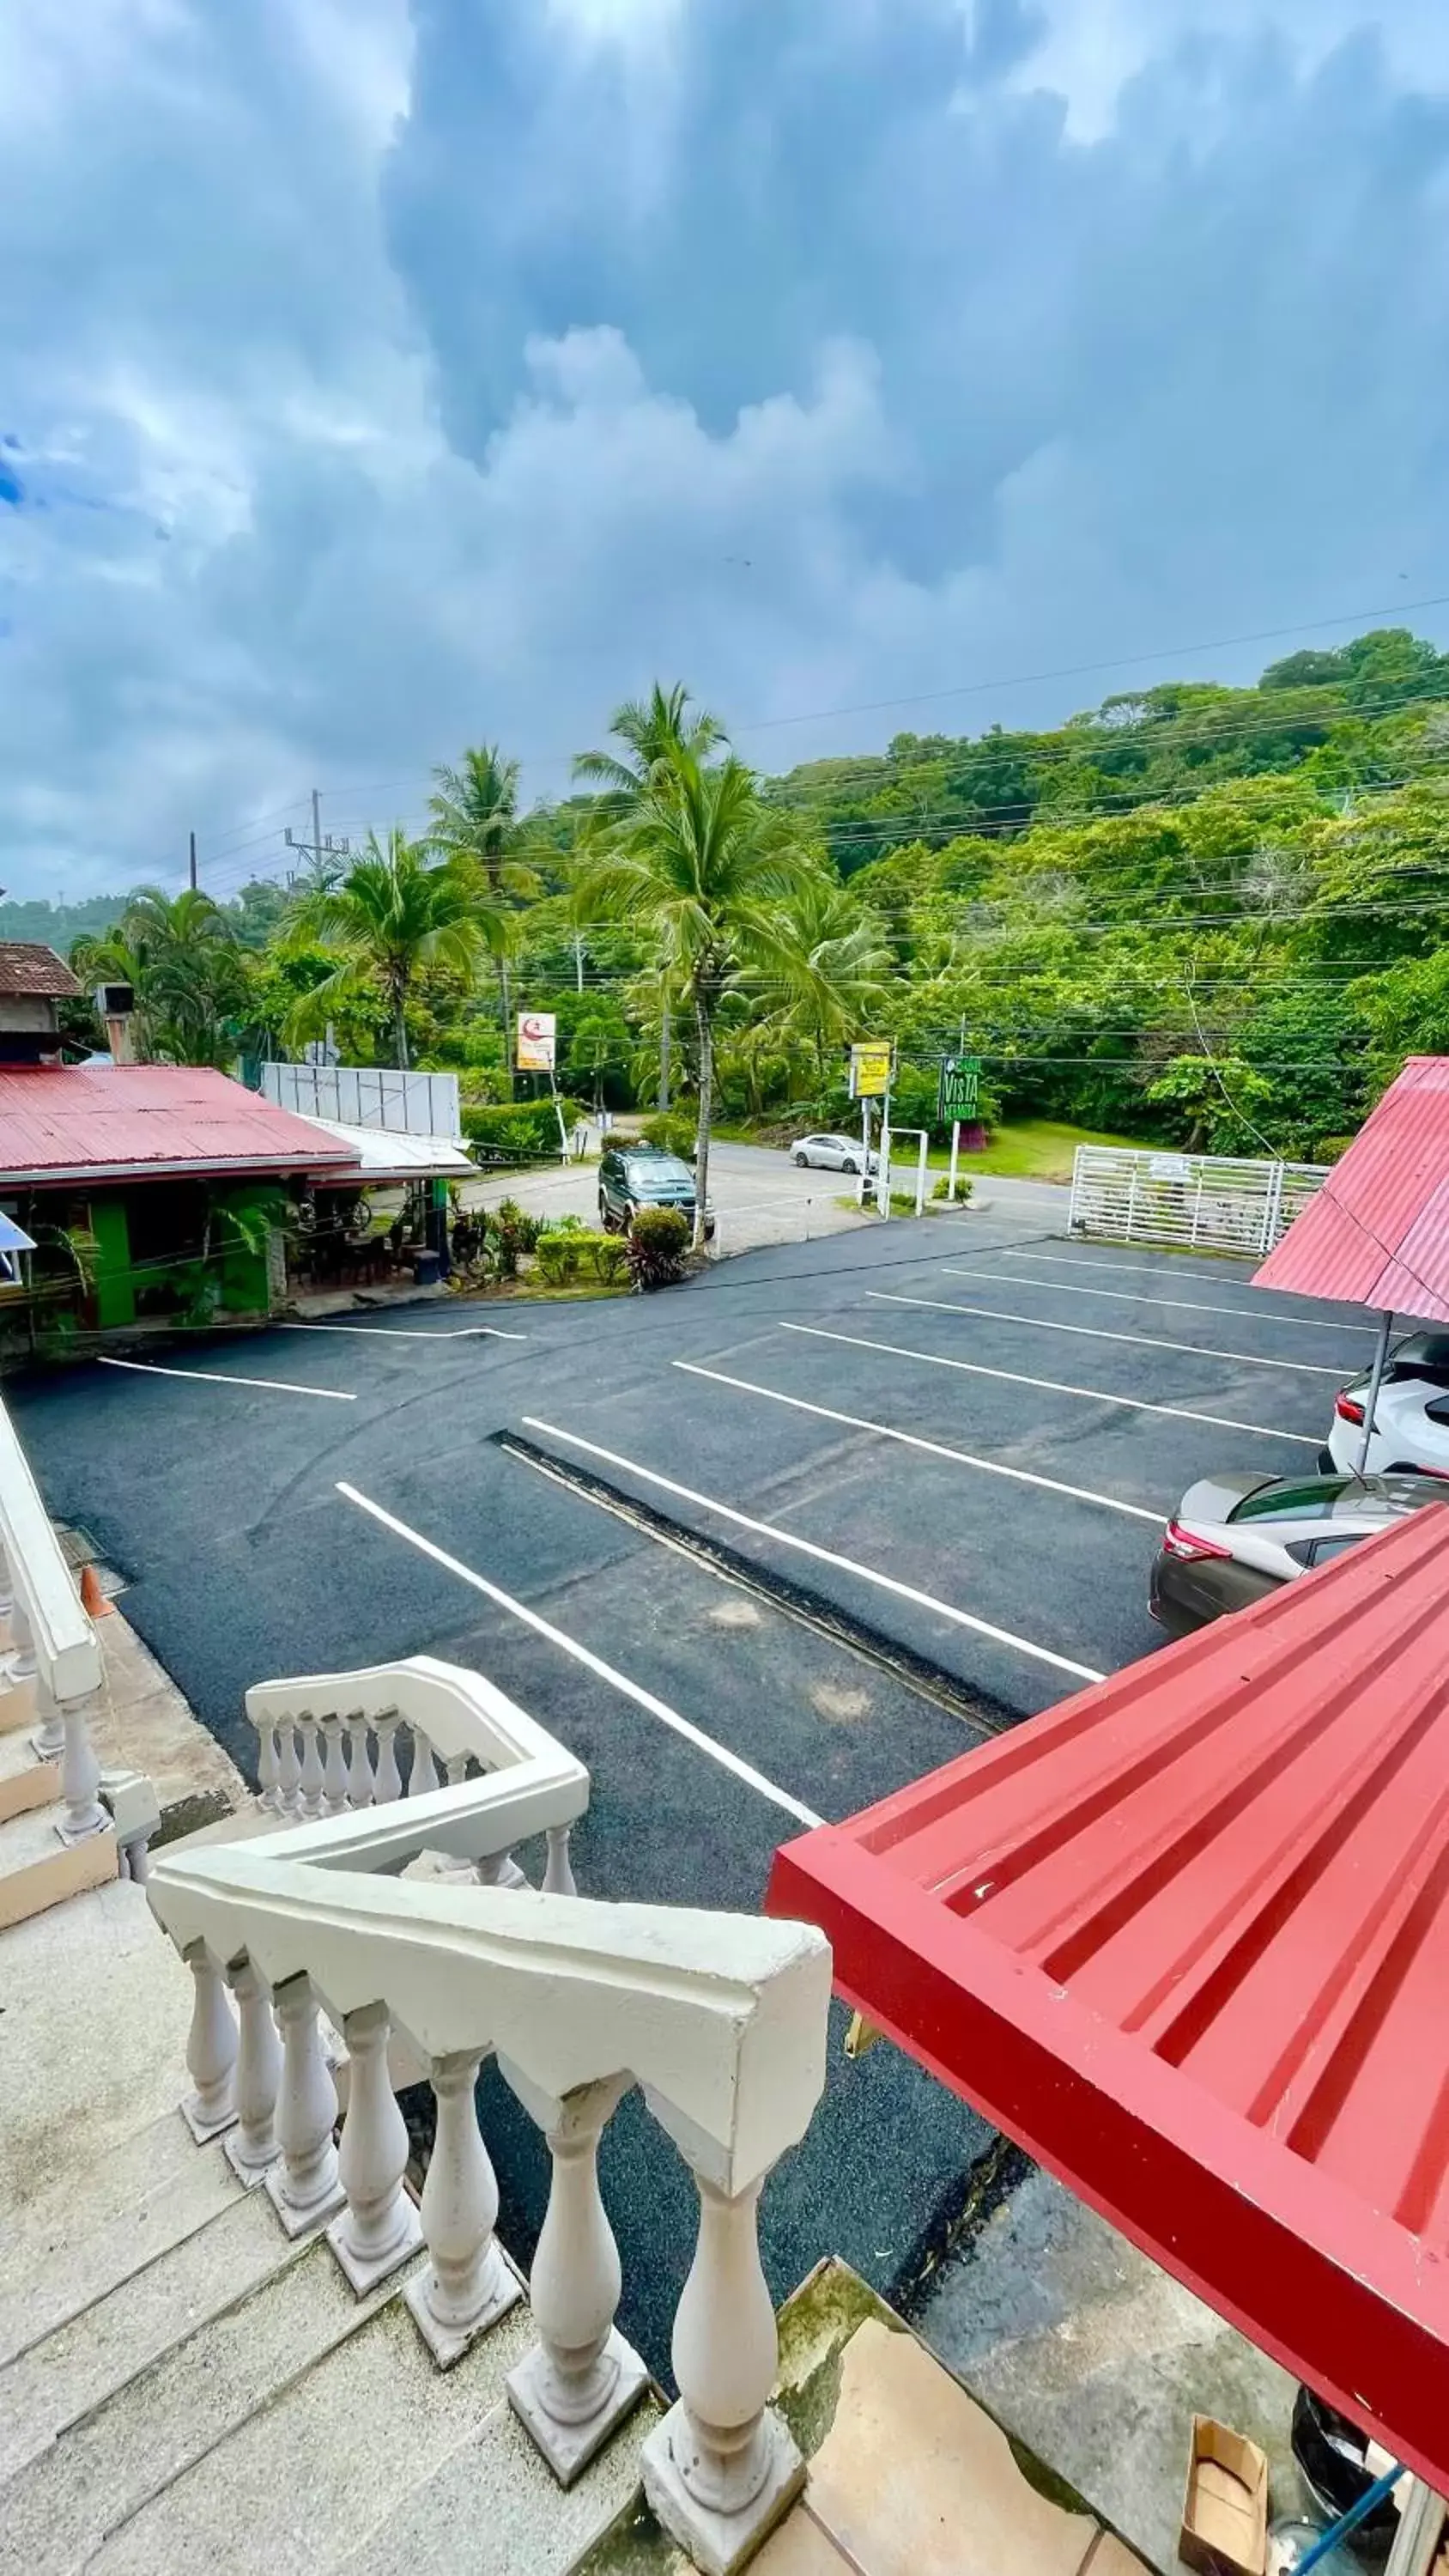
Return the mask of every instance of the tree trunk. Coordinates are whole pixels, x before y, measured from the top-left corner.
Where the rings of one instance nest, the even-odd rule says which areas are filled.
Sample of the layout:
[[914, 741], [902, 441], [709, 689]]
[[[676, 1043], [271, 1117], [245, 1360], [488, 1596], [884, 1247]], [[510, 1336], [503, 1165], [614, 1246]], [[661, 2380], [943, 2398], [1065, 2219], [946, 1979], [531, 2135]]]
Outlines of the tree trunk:
[[696, 1169], [696, 1205], [693, 1249], [702, 1250], [705, 1243], [705, 1215], [708, 1192], [708, 1170], [713, 1098], [714, 1061], [712, 1019], [713, 1004], [705, 993], [697, 989], [694, 997], [699, 1059], [698, 1068], [698, 1130]]
[[500, 1022], [503, 1046], [503, 1068], [508, 1100], [514, 1097], [512, 1012], [508, 963], [506, 957], [501, 956], [497, 959]]
[[409, 1066], [409, 1059], [405, 1015], [406, 987], [400, 982], [396, 982], [392, 993], [394, 1043], [398, 1069], [405, 1072]]

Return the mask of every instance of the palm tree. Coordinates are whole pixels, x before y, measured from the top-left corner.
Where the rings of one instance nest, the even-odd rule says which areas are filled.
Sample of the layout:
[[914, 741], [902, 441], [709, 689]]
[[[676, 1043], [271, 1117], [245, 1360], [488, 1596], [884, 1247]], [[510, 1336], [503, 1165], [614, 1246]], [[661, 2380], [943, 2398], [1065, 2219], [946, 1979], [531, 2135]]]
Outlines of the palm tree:
[[405, 1008], [418, 972], [437, 964], [474, 977], [489, 955], [498, 956], [507, 938], [507, 915], [475, 867], [460, 854], [434, 862], [425, 844], [412, 842], [395, 826], [384, 844], [370, 831], [362, 853], [351, 861], [338, 884], [301, 891], [293, 905], [283, 946], [293, 952], [313, 945], [335, 953], [338, 962], [332, 973], [297, 1002], [286, 1027], [289, 1039], [318, 1034], [339, 1004], [380, 985], [388, 1007], [398, 1067], [409, 1066]]
[[[519, 855], [520, 831], [517, 816], [519, 762], [505, 759], [496, 745], [466, 749], [458, 765], [440, 765], [433, 770], [434, 789], [429, 806], [431, 821], [428, 843], [450, 860], [476, 862], [485, 880], [492, 905], [501, 914], [509, 900], [530, 900], [539, 893], [539, 877]], [[493, 948], [498, 980], [504, 1066], [511, 1085], [513, 1056], [512, 1014], [509, 981], [509, 943], [506, 938]]]
[[190, 887], [171, 897], [155, 886], [134, 890], [118, 925], [101, 939], [77, 941], [72, 956], [82, 980], [127, 982], [135, 989], [140, 1051], [152, 1059], [224, 1067], [236, 1055], [235, 1031], [229, 1024], [244, 1008], [247, 989], [246, 967], [233, 924], [210, 895]]
[[703, 1244], [713, 1097], [715, 1023], [721, 998], [747, 973], [789, 990], [798, 989], [805, 959], [787, 909], [814, 880], [818, 865], [787, 810], [765, 806], [752, 773], [732, 755], [712, 765], [691, 749], [680, 746], [656, 761], [610, 828], [587, 838], [580, 854], [576, 901], [581, 916], [625, 918], [648, 929], [657, 943], [662, 978], [686, 993], [695, 1022], [699, 1113], [695, 1248]]
[[797, 895], [790, 910], [802, 954], [789, 991], [777, 1000], [766, 1024], [777, 1043], [807, 1042], [813, 1054], [817, 1081], [824, 1082], [828, 1058], [892, 1010], [890, 985], [895, 963], [880, 920], [859, 907], [841, 885], [822, 871]]

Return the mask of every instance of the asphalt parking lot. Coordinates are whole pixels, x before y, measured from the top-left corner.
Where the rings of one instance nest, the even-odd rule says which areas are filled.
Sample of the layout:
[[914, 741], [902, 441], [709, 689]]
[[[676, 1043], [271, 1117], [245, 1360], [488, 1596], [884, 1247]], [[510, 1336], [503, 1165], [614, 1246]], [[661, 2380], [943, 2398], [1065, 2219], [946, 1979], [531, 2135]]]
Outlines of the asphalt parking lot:
[[[775, 1844], [814, 1817], [838, 1818], [1159, 1643], [1146, 1611], [1146, 1574], [1162, 1523], [1191, 1479], [1214, 1468], [1312, 1469], [1338, 1384], [1367, 1359], [1373, 1337], [1361, 1314], [1251, 1290], [1243, 1266], [1107, 1250], [1050, 1237], [1030, 1205], [972, 1211], [753, 1254], [650, 1302], [396, 1309], [383, 1320], [307, 1325], [13, 1385], [14, 1414], [54, 1514], [83, 1525], [129, 1582], [126, 1610], [200, 1713], [254, 1777], [241, 1695], [250, 1680], [431, 1652], [479, 1667], [590, 1765], [594, 1802], [575, 1843], [580, 1888], [598, 1896], [755, 1908]], [[840, 2251], [889, 2295], [906, 2301], [962, 2206], [963, 2178], [990, 2135], [966, 2109], [888, 2048], [849, 2066], [836, 2047], [825, 2110], [765, 2196], [762, 2231], [772, 2288], [783, 2295], [824, 2251]], [[631, 2097], [606, 2138], [605, 2184], [625, 2255], [624, 2322], [659, 2368], [693, 2240], [691, 2194], [683, 2167]], [[484, 2102], [510, 2245], [529, 2252], [547, 2190], [540, 2143], [498, 2084]]]

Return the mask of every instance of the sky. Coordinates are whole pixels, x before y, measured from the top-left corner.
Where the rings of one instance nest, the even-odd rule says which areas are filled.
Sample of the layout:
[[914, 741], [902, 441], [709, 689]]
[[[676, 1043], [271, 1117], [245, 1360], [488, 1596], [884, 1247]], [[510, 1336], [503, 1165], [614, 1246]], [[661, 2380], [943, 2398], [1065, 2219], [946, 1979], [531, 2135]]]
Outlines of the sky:
[[[531, 795], [563, 793], [572, 752], [601, 739], [613, 707], [657, 677], [686, 680], [761, 767], [883, 745], [894, 732], [1050, 721], [1153, 676], [1249, 678], [1268, 658], [1449, 595], [1449, 13], [1439, 0], [410, 0], [4, 0], [0, 46], [0, 880], [12, 894], [79, 895], [183, 876], [190, 828], [214, 892], [277, 865], [313, 784], [336, 832], [421, 818], [430, 765], [484, 740], [522, 758]], [[1406, 621], [1449, 640], [1449, 604]]]

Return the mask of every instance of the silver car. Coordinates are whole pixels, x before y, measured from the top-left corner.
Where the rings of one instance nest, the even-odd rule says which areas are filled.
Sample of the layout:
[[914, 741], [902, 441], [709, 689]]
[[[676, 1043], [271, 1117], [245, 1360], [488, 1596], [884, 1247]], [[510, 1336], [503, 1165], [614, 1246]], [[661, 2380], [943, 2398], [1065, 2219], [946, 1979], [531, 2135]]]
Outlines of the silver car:
[[1152, 1570], [1149, 1605], [1153, 1615], [1173, 1636], [1182, 1636], [1220, 1616], [1260, 1599], [1301, 1574], [1328, 1562], [1417, 1509], [1446, 1500], [1447, 1486], [1434, 1478], [1400, 1474], [1357, 1477], [1336, 1473], [1295, 1480], [1230, 1473], [1197, 1482], [1188, 1490], [1166, 1529]]
[[860, 1140], [836, 1133], [816, 1133], [797, 1138], [788, 1150], [798, 1168], [817, 1168], [858, 1175], [863, 1166], [870, 1175], [879, 1171], [879, 1156], [873, 1149], [867, 1153]]

